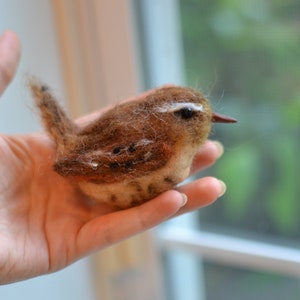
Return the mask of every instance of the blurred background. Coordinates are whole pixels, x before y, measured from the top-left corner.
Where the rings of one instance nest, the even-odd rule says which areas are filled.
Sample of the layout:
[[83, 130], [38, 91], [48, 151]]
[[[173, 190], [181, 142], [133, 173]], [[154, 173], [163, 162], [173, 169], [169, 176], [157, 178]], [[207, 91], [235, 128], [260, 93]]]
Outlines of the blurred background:
[[[217, 126], [211, 137], [222, 141], [225, 146], [225, 155], [208, 173], [223, 179], [227, 184], [227, 193], [213, 205], [200, 211], [197, 215], [197, 227], [201, 230], [283, 245], [291, 245], [299, 249], [300, 233], [300, 220], [298, 216], [300, 209], [300, 192], [298, 171], [300, 166], [300, 160], [297, 154], [300, 148], [300, 4], [294, 0], [282, 1], [253, 1], [223, 0], [219, 1], [183, 0], [179, 2], [179, 14], [181, 25], [184, 68], [184, 76], [187, 85], [198, 87], [212, 100], [215, 110], [235, 116], [239, 122], [236, 126]], [[298, 299], [300, 295], [299, 279], [262, 272], [255, 272], [239, 268], [227, 267], [212, 262], [202, 261], [205, 290], [205, 299]]]
[[239, 119], [236, 125], [214, 125], [210, 138], [219, 140], [225, 145], [225, 153], [216, 165], [198, 176], [213, 175], [225, 181], [228, 188], [226, 194], [214, 204], [197, 212], [173, 220], [146, 234], [80, 262], [56, 274], [0, 288], [0, 299], [40, 299], [37, 289], [42, 286], [46, 292], [42, 299], [78, 299], [147, 299], [160, 299], [175, 300], [284, 299], [300, 299], [300, 219], [299, 178], [300, 160], [298, 154], [300, 143], [300, 5], [298, 0], [273, 1], [259, 0], [146, 0], [118, 1], [92, 0], [88, 2], [77, 0], [29, 0], [22, 2], [15, 0], [0, 0], [0, 31], [10, 27], [20, 36], [23, 46], [23, 55], [16, 79], [0, 101], [0, 131], [7, 133], [22, 133], [38, 130], [39, 126], [31, 107], [31, 102], [24, 88], [24, 73], [33, 72], [54, 87], [74, 116], [82, 114], [155, 86], [167, 83], [187, 85], [199, 89], [210, 99], [215, 110]]

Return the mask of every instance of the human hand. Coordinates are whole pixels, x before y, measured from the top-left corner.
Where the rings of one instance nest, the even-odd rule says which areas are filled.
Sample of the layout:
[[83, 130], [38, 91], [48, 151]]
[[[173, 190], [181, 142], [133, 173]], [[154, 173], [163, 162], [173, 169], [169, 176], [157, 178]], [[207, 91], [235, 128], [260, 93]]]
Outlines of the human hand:
[[[223, 183], [212, 177], [202, 178], [177, 189], [165, 192], [154, 199], [140, 206], [120, 211], [106, 205], [92, 201], [82, 194], [72, 182], [60, 176], [51, 169], [55, 153], [55, 145], [43, 132], [29, 135], [16, 135], [12, 136], [0, 135], [0, 283], [4, 284], [56, 271], [93, 252], [104, 248], [159, 224], [171, 217], [197, 209], [212, 203], [226, 190]], [[11, 33], [6, 33], [0, 40], [0, 91], [2, 92], [11, 80], [16, 68], [20, 51], [20, 46], [16, 37]], [[222, 147], [217, 143], [208, 140], [195, 158], [192, 174], [213, 164], [222, 153]], [[87, 116], [78, 123], [88, 120], [93, 116]]]

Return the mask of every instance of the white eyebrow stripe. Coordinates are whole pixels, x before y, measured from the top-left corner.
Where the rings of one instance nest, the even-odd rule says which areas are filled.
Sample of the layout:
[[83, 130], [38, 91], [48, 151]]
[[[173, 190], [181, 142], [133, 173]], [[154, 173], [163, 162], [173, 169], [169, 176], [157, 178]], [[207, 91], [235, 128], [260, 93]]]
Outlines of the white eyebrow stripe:
[[161, 113], [172, 112], [179, 110], [183, 108], [191, 108], [195, 111], [199, 111], [204, 112], [204, 109], [202, 105], [201, 104], [197, 104], [190, 102], [175, 102], [171, 103], [167, 103], [160, 107], [157, 107], [157, 111]]

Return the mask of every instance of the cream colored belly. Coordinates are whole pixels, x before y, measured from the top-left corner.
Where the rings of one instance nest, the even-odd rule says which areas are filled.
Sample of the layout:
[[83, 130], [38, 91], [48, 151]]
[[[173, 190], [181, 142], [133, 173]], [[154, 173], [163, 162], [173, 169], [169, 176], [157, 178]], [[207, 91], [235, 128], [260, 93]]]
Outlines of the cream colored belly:
[[126, 208], [138, 205], [151, 199], [165, 191], [169, 190], [182, 181], [189, 175], [191, 161], [184, 161], [180, 158], [173, 158], [169, 165], [171, 168], [167, 166], [154, 172], [149, 175], [120, 182], [109, 184], [97, 184], [89, 182], [80, 182], [79, 186], [84, 193], [94, 199], [102, 202], [122, 208]]

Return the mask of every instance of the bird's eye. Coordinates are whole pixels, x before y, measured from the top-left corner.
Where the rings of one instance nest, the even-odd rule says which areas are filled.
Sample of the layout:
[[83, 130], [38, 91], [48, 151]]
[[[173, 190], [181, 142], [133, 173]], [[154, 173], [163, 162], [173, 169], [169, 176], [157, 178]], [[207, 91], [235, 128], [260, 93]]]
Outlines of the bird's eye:
[[179, 110], [174, 112], [175, 115], [181, 117], [183, 119], [189, 119], [195, 116], [196, 111], [192, 109], [194, 108], [188, 107], [184, 107]]

